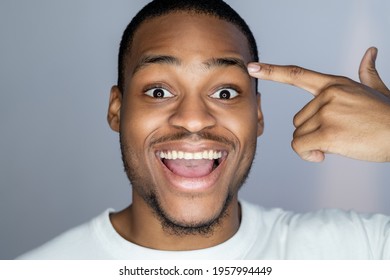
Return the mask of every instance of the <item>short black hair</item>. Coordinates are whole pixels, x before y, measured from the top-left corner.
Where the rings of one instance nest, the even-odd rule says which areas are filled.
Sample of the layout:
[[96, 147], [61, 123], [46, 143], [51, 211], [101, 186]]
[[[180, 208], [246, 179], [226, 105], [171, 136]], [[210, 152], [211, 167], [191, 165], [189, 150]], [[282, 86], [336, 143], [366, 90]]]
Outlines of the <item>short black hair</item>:
[[[222, 0], [154, 0], [141, 9], [131, 21], [124, 31], [120, 45], [118, 59], [118, 87], [123, 94], [124, 86], [124, 81], [125, 61], [127, 56], [131, 50], [132, 41], [135, 33], [142, 23], [153, 18], [171, 13], [172, 12], [178, 12], [182, 11], [213, 16], [231, 23], [235, 25], [244, 34], [248, 41], [249, 50], [253, 61], [258, 61], [258, 53], [256, 41], [249, 27], [245, 21], [238, 13]], [[256, 89], [257, 87], [257, 79], [256, 81]]]

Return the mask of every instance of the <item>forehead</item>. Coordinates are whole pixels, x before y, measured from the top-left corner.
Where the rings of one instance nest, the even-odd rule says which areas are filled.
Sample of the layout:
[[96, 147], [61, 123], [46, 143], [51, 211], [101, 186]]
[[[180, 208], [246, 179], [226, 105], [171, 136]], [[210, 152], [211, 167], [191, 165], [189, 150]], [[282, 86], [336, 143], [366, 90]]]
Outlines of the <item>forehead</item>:
[[127, 67], [129, 71], [139, 58], [146, 55], [169, 55], [177, 57], [185, 63], [191, 63], [197, 60], [206, 60], [211, 58], [227, 56], [240, 59], [247, 63], [251, 61], [251, 57], [248, 42], [243, 33], [233, 24], [212, 16], [187, 12], [173, 12], [166, 15], [153, 18], [142, 23], [134, 35], [129, 58], [127, 60]]

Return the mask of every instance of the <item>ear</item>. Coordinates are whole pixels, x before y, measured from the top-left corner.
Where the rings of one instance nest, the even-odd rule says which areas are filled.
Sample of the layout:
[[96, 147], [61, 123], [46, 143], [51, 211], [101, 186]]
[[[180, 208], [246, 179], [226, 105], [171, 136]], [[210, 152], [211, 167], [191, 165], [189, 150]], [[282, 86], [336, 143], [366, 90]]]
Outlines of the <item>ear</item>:
[[122, 94], [117, 86], [113, 86], [111, 89], [109, 103], [107, 118], [108, 123], [110, 127], [113, 131], [119, 132], [120, 128], [120, 112], [122, 100]]
[[258, 118], [257, 131], [257, 135], [258, 137], [262, 135], [264, 130], [264, 121], [263, 114], [261, 108], [261, 94], [258, 92], [256, 96], [257, 100], [257, 110]]

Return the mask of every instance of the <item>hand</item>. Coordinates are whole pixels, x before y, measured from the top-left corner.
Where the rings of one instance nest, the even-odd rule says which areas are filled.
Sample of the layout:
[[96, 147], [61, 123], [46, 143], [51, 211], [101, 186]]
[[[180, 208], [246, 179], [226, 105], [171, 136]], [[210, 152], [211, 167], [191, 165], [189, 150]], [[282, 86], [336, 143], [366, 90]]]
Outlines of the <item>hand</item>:
[[305, 69], [297, 66], [281, 66], [259, 63], [249, 63], [248, 68], [250, 75], [256, 78], [280, 82], [296, 86], [312, 93], [314, 97], [294, 118], [294, 125], [296, 129], [293, 136], [292, 146], [301, 158], [310, 161], [319, 162], [325, 159], [325, 153], [338, 154], [356, 159], [379, 162], [390, 161], [390, 91], [382, 81], [375, 67], [377, 48], [369, 48], [362, 59], [359, 70], [360, 83], [345, 77], [324, 74]]

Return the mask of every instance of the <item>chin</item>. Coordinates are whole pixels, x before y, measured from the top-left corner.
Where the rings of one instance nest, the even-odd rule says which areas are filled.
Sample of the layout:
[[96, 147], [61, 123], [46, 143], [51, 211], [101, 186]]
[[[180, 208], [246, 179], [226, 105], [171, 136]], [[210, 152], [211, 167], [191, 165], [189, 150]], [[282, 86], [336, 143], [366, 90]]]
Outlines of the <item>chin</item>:
[[160, 221], [164, 230], [169, 233], [177, 235], [200, 234], [207, 235], [212, 234], [215, 229], [227, 214], [227, 210], [232, 200], [232, 195], [226, 194], [225, 199], [217, 198], [211, 198], [207, 199], [203, 197], [180, 198], [167, 200], [160, 199], [155, 195], [151, 195], [148, 200], [149, 205], [151, 206], [155, 214]]

